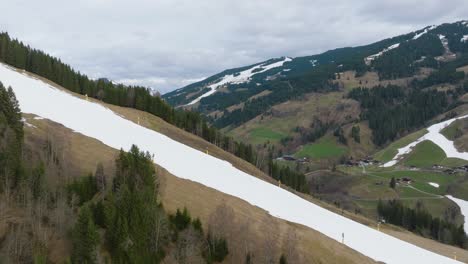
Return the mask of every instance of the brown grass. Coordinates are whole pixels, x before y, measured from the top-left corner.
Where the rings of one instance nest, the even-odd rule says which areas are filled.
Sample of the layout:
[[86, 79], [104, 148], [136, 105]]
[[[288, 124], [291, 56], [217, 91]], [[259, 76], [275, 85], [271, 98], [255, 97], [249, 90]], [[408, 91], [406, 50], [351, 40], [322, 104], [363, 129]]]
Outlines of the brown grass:
[[[253, 244], [254, 254], [261, 255], [266, 237], [272, 235], [278, 258], [285, 241], [286, 234], [292, 230], [297, 234], [299, 242], [297, 249], [303, 259], [303, 263], [374, 263], [370, 259], [312, 229], [285, 221], [271, 216], [265, 211], [238, 198], [230, 196], [192, 181], [181, 179], [172, 175], [164, 169], [156, 165], [158, 177], [160, 181], [161, 199], [165, 207], [169, 212], [173, 212], [178, 208], [187, 207], [194, 217], [199, 217], [205, 225], [213, 211], [221, 204], [226, 204], [234, 210], [236, 219], [249, 224]], [[35, 120], [28, 116], [26, 121], [37, 128], [26, 127], [26, 136], [29, 142], [42, 142], [48, 138], [52, 138], [56, 144], [69, 146], [66, 156], [76, 166], [69, 171], [74, 176], [78, 176], [85, 172], [94, 171], [98, 161], [108, 165], [105, 170], [107, 176], [113, 171], [113, 161], [117, 155], [117, 151], [96, 140], [71, 131], [61, 125], [48, 120]], [[69, 247], [54, 247], [50, 253], [51, 260], [56, 263], [61, 263], [69, 252]], [[235, 247], [241, 243], [235, 235], [229, 245], [234, 252], [241, 250]], [[226, 263], [238, 263], [238, 259], [232, 256]], [[264, 230], [270, 230], [273, 234]]]
[[355, 77], [355, 71], [348, 71], [339, 73], [341, 78], [334, 81], [334, 82], [339, 84], [343, 89], [348, 90], [358, 87], [371, 88], [379, 85], [383, 86], [392, 85], [397, 85], [405, 87], [414, 79], [420, 79], [428, 76], [432, 71], [432, 69], [426, 68], [422, 68], [419, 73], [412, 77], [403, 78], [399, 78], [391, 80], [380, 80], [377, 72], [366, 72], [363, 76], [359, 77]]

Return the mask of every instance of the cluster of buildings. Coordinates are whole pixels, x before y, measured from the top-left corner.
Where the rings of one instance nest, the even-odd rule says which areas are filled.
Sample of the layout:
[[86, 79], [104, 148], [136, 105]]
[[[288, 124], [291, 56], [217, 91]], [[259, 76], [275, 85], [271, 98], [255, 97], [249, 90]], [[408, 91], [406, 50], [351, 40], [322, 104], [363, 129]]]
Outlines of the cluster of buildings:
[[380, 163], [380, 162], [376, 160], [371, 157], [368, 157], [364, 158], [356, 160], [352, 159], [352, 158], [345, 163], [346, 166], [364, 166], [375, 165], [379, 165]]
[[436, 164], [435, 163], [432, 167], [432, 169], [436, 170], [440, 170], [444, 172], [445, 173], [449, 174], [462, 173], [468, 173], [468, 165], [461, 166], [453, 168], [451, 168], [444, 166]]
[[283, 155], [285, 156], [278, 157], [277, 160], [291, 161], [301, 163], [306, 163], [310, 162], [310, 159], [307, 157], [297, 158], [291, 155]]

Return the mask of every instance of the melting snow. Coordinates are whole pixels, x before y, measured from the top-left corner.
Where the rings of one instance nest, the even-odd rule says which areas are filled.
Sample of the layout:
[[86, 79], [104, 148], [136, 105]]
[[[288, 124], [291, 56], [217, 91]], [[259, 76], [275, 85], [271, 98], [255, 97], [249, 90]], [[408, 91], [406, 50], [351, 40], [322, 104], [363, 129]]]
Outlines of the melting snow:
[[464, 216], [464, 229], [467, 234], [468, 232], [468, 202], [464, 200], [456, 198], [450, 195], [446, 195], [446, 197], [454, 202], [460, 207], [462, 215]]
[[461, 39], [460, 41], [463, 42], [467, 42], [468, 40], [468, 35], [464, 35]]
[[248, 82], [251, 80], [251, 77], [257, 74], [262, 73], [274, 68], [281, 67], [286, 62], [292, 61], [292, 59], [286, 56], [283, 60], [269, 64], [265, 63], [266, 64], [261, 64], [235, 74], [226, 75], [217, 82], [206, 87], [210, 88], [210, 91], [203, 94], [186, 105], [187, 106], [192, 105], [198, 102], [203, 98], [207, 97], [215, 93], [218, 88], [229, 83], [236, 84]]
[[32, 128], [37, 128], [37, 127], [27, 122], [28, 121], [24, 118], [21, 119], [21, 120], [23, 123], [25, 125]]
[[309, 61], [312, 65], [314, 68], [317, 64], [318, 66], [318, 60], [314, 59], [315, 60], [311, 60]]
[[424, 29], [421, 33], [416, 34], [413, 38], [413, 40], [415, 40], [419, 38], [423, 35], [430, 31], [431, 30], [435, 29], [437, 27], [434, 25], [429, 27], [428, 27]]
[[337, 241], [341, 241], [344, 234], [344, 243], [351, 248], [378, 261], [389, 263], [457, 263], [456, 261], [421, 248], [329, 211], [277, 186], [268, 183], [239, 170], [227, 162], [208, 155], [154, 131], [143, 127], [119, 116], [106, 107], [93, 102], [87, 101], [55, 88], [44, 82], [30, 78], [5, 66], [0, 63], [0, 79], [7, 86], [11, 86], [16, 94], [23, 112], [35, 114], [59, 123], [75, 131], [96, 139], [113, 148], [128, 150], [133, 143], [154, 155], [154, 162], [165, 168], [175, 176], [193, 181], [227, 194], [237, 197], [265, 210], [273, 216], [289, 221], [310, 227]]
[[396, 43], [388, 47], [376, 54], [371, 55], [365, 58], [364, 60], [367, 65], [370, 65], [371, 62], [385, 53], [391, 50], [399, 47], [400, 43]]
[[463, 116], [447, 120], [433, 125], [428, 128], [428, 133], [406, 146], [402, 148], [398, 149], [397, 155], [390, 161], [384, 164], [383, 167], [390, 167], [394, 165], [401, 159], [403, 155], [410, 153], [415, 146], [421, 142], [425, 140], [430, 140], [444, 150], [445, 153], [448, 158], [457, 158], [461, 159], [468, 160], [468, 152], [459, 152], [455, 147], [453, 141], [448, 140], [445, 136], [439, 132], [448, 126], [453, 122], [459, 119], [463, 119], [468, 117], [468, 114]]
[[443, 46], [447, 53], [448, 50], [449, 51], [448, 41], [446, 37], [443, 35], [438, 35], [439, 39], [440, 39]]
[[439, 188], [440, 186], [438, 183], [430, 182], [428, 184], [436, 188]]

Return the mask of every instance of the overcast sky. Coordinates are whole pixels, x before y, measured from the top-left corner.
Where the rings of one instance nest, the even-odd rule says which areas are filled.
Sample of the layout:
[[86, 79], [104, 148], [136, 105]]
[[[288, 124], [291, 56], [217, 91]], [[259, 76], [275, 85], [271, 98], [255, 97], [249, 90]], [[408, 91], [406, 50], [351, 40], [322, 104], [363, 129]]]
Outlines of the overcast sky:
[[391, 0], [386, 1], [366, 0], [230, 0], [76, 0], [72, 1], [60, 0], [1, 0], [0, 31], [8, 31], [10, 35], [60, 58], [82, 72], [94, 78], [103, 77], [131, 84], [138, 84], [152, 87], [164, 93], [229, 68], [242, 66], [275, 57], [310, 55], [339, 47], [367, 44], [388, 37], [416, 30], [427, 25], [468, 19], [468, 0]]

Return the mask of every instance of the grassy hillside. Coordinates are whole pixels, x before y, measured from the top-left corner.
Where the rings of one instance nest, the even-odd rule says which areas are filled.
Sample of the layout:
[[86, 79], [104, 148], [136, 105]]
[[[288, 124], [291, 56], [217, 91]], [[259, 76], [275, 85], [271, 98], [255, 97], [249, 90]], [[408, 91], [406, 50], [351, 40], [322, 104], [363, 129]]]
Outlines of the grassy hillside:
[[338, 144], [335, 139], [330, 136], [322, 138], [315, 143], [305, 145], [301, 147], [299, 151], [295, 153], [295, 156], [300, 158], [305, 157], [318, 160], [322, 159], [333, 158], [338, 158], [346, 153], [346, 148]]
[[[199, 217], [204, 224], [208, 223], [218, 209], [222, 206], [227, 206], [233, 210], [235, 218], [229, 220], [225, 227], [230, 241], [232, 254], [228, 259], [227, 263], [238, 263], [242, 260], [245, 253], [245, 246], [256, 255], [256, 259], [262, 259], [265, 254], [279, 254], [285, 248], [292, 247], [287, 243], [294, 243], [294, 252], [301, 256], [301, 263], [327, 263], [331, 262], [374, 263], [369, 259], [332, 240], [313, 230], [274, 218], [261, 209], [254, 207], [239, 199], [219, 192], [190, 181], [177, 178], [166, 171], [162, 168], [157, 166], [157, 173], [160, 177], [160, 186], [161, 200], [168, 212], [174, 212], [180, 208], [187, 207], [194, 217]], [[98, 162], [105, 164], [105, 171], [114, 171], [113, 161], [119, 151], [110, 148], [95, 140], [73, 132], [59, 124], [46, 120], [39, 120], [30, 115], [26, 115], [26, 122], [31, 125], [26, 127], [26, 142], [33, 152], [48, 140], [52, 141], [58, 154], [63, 155], [70, 164], [66, 166], [69, 177], [78, 177], [94, 171]], [[65, 237], [61, 237], [62, 245], [54, 244], [50, 254], [54, 263], [61, 263], [65, 257], [69, 254], [70, 246]], [[56, 177], [47, 178], [51, 182], [56, 182], [60, 179]], [[272, 248], [264, 249], [266, 243], [270, 243]], [[237, 232], [237, 228], [242, 228], [242, 233]]]

